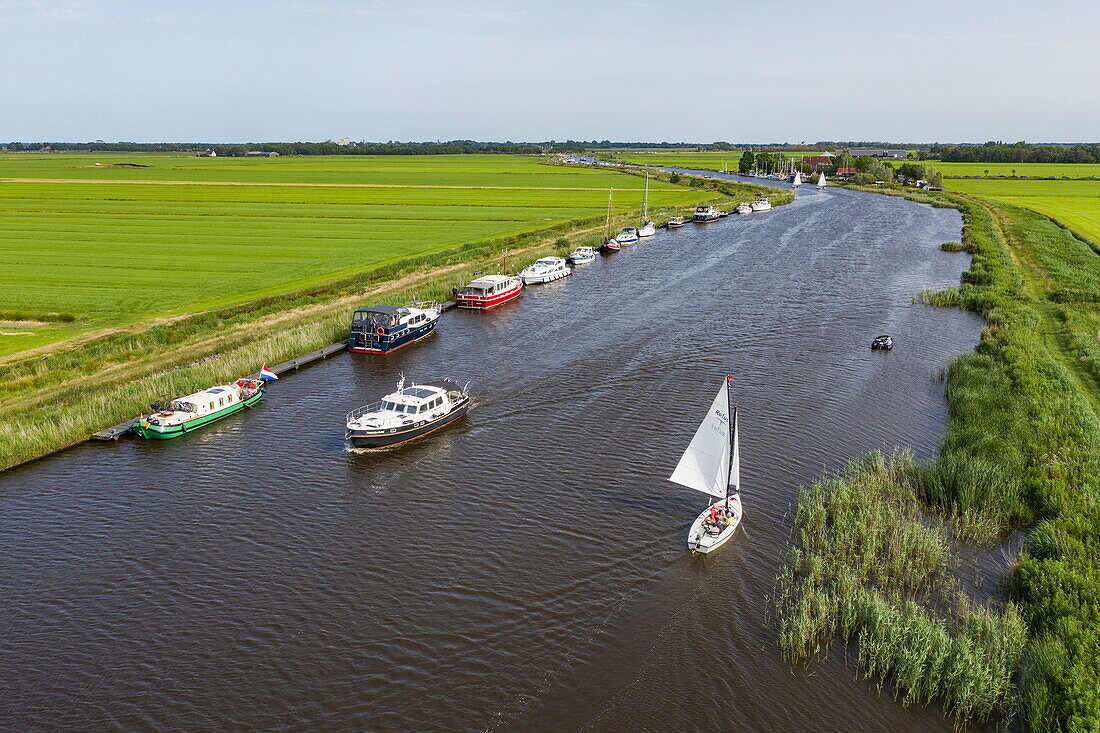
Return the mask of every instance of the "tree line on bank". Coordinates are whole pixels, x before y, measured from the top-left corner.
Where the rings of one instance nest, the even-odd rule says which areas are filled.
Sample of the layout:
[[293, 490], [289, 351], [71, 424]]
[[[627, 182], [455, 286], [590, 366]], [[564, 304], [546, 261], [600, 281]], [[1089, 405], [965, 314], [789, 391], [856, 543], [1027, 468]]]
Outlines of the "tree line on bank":
[[991, 141], [980, 145], [944, 145], [936, 144], [929, 147], [922, 157], [939, 159], [946, 162], [1034, 163], [1100, 163], [1100, 144], [1051, 145], [1031, 144], [1022, 141], [1009, 144]]

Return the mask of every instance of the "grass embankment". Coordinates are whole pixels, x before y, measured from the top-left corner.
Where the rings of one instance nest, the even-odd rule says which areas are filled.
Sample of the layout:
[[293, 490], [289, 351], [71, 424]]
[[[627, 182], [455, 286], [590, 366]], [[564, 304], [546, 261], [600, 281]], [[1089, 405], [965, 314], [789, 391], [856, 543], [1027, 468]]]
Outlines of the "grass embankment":
[[[118, 331], [84, 341], [79, 345], [0, 363], [0, 466], [6, 467], [84, 439], [93, 431], [132, 417], [147, 408], [148, 404], [256, 371], [263, 363], [275, 364], [345, 337], [351, 310], [366, 303], [405, 303], [412, 299], [449, 297], [450, 287], [470, 281], [474, 270], [501, 271], [505, 253], [511, 272], [545, 253], [563, 253], [580, 244], [597, 244], [602, 234], [604, 212], [598, 216], [562, 222], [537, 231], [469, 243], [444, 252], [411, 257], [316, 286], [174, 318], [155, 325]], [[757, 187], [726, 183], [716, 189], [707, 184], [701, 192], [691, 189], [683, 193], [691, 203], [723, 201], [722, 194], [743, 198], [755, 196]], [[650, 208], [658, 223], [673, 213], [687, 213], [680, 206]], [[637, 210], [615, 217], [614, 227], [636, 222]], [[638, 184], [620, 175], [610, 174], [620, 186]]]
[[947, 179], [944, 183], [948, 190], [961, 192], [1034, 210], [1051, 217], [1096, 242], [1100, 242], [1100, 181], [1057, 181], [1008, 179], [1004, 180], [976, 179], [971, 180]]
[[[917, 506], [929, 511], [958, 538], [987, 543], [1020, 526], [1031, 530], [1012, 575], [1008, 594], [1029, 629], [1020, 678], [1019, 705], [1024, 722], [1035, 730], [1094, 730], [1100, 728], [1100, 460], [1100, 258], [1090, 244], [1035, 211], [965, 196], [884, 189], [869, 189], [961, 210], [964, 218], [963, 246], [975, 256], [959, 287], [923, 295], [929, 303], [964, 306], [983, 315], [988, 322], [976, 351], [954, 360], [946, 373], [950, 420], [939, 458], [909, 472], [900, 490], [912, 518]], [[860, 577], [852, 554], [873, 553], [876, 547], [857, 537], [851, 550], [829, 526], [819, 574], [828, 574], [825, 593], [854, 572], [862, 593], [879, 593], [875, 584]], [[921, 689], [936, 685], [949, 710], [966, 714], [952, 704], [954, 684], [927, 668]], [[811, 494], [805, 511], [800, 503], [797, 534], [810, 531]], [[827, 615], [822, 637], [850, 636]], [[892, 664], [892, 652], [870, 649], [878, 668]], [[948, 621], [927, 608], [921, 626]], [[878, 594], [901, 615], [906, 600]], [[802, 549], [792, 553], [793, 575], [798, 578], [802, 564]], [[907, 578], [920, 579], [918, 566], [904, 570]], [[790, 624], [798, 600], [784, 606]], [[787, 648], [795, 659], [806, 656], [793, 644]], [[904, 643], [915, 648], [924, 643], [914, 636]], [[888, 677], [905, 689], [908, 684], [892, 673]], [[904, 621], [900, 615], [892, 622], [896, 634]], [[958, 633], [965, 632], [962, 617], [954, 622]], [[932, 532], [935, 522], [920, 522]]]
[[[222, 159], [170, 156], [97, 156], [85, 155], [0, 156], [0, 311], [24, 311], [23, 324], [1, 325], [0, 356], [166, 316], [177, 316], [315, 286], [407, 259], [450, 250], [470, 242], [504, 238], [605, 215], [609, 186], [623, 187], [615, 198], [615, 214], [623, 215], [641, 206], [642, 184], [605, 170], [571, 169], [542, 165], [540, 156], [333, 156], [312, 158]], [[694, 205], [695, 193], [683, 187], [654, 182], [649, 193], [653, 208]], [[69, 313], [75, 317], [60, 323], [36, 314]]]

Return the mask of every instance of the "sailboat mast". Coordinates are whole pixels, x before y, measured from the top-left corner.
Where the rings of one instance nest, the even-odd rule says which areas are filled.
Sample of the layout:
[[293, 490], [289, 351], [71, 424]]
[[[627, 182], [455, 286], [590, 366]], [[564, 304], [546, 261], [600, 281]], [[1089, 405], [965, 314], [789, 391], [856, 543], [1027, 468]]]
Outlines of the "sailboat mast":
[[609, 188], [609, 199], [607, 215], [606, 226], [605, 239], [609, 239], [611, 232], [611, 218], [612, 204], [613, 188]]
[[647, 171], [646, 176], [645, 189], [643, 205], [643, 213], [642, 220], [643, 226], [646, 219], [648, 212], [648, 192], [649, 178], [649, 174]]
[[729, 473], [726, 490], [726, 505], [728, 509], [730, 494], [730, 485], [733, 484], [733, 493], [739, 493], [740, 475], [738, 438], [738, 406], [733, 403], [730, 387], [732, 376], [727, 376], [727, 414], [731, 415], [731, 424], [729, 432], [730, 440], [730, 452]]

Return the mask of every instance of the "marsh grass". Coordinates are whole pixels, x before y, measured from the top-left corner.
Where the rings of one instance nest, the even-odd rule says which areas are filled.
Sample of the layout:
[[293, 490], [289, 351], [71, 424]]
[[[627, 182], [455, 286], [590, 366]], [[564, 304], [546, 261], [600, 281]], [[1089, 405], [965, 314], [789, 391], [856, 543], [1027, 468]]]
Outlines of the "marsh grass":
[[971, 721], [983, 721], [1007, 710], [1013, 700], [1014, 678], [1026, 638], [1026, 626], [1012, 603], [999, 612], [971, 603], [961, 591], [952, 573], [950, 542], [944, 525], [924, 518], [913, 479], [924, 475], [909, 453], [899, 451], [888, 457], [876, 452], [850, 464], [842, 475], [823, 480], [799, 494], [791, 552], [775, 588], [780, 645], [790, 662], [804, 666], [828, 649], [835, 638], [854, 647], [854, 663], [863, 677], [891, 687], [895, 698], [904, 705], [940, 702], [961, 726]]

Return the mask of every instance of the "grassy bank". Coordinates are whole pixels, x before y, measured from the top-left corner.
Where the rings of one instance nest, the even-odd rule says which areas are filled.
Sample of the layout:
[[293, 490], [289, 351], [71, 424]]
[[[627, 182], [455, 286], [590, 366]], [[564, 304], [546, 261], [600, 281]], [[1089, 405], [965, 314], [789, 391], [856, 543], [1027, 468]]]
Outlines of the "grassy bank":
[[[262, 364], [275, 364], [345, 337], [351, 311], [360, 305], [383, 302], [401, 304], [413, 299], [449, 297], [451, 286], [467, 283], [477, 270], [502, 271], [507, 257], [507, 270], [514, 271], [536, 258], [551, 253], [561, 254], [580, 244], [597, 244], [605, 222], [602, 215], [566, 221], [531, 232], [473, 242], [446, 251], [407, 258], [323, 284], [165, 320], [154, 325], [120, 330], [66, 348], [0, 363], [0, 466], [6, 467], [87, 438], [91, 432], [134, 416], [155, 402], [256, 371]], [[726, 196], [753, 197], [757, 188], [733, 184], [687, 191], [690, 203], [727, 201]], [[651, 216], [658, 222], [687, 211], [679, 206], [651, 207]], [[613, 220], [616, 227], [636, 222], [637, 209], [630, 209]], [[629, 178], [612, 174], [621, 187], [638, 186]]]
[[[1100, 308], [1100, 258], [1089, 244], [1040, 214], [1005, 204], [965, 196], [885, 189], [868, 189], [961, 210], [964, 220], [963, 245], [974, 257], [958, 288], [923, 295], [927, 302], [964, 307], [981, 314], [988, 322], [976, 351], [954, 360], [946, 373], [950, 419], [940, 458], [907, 472], [902, 495], [907, 506], [931, 512], [954, 537], [988, 543], [1021, 526], [1029, 529], [1029, 539], [1012, 574], [1009, 593], [1027, 627], [1028, 639], [1020, 671], [1019, 706], [1024, 723], [1034, 730], [1094, 730], [1100, 727], [1100, 469]], [[853, 562], [835, 543], [824, 548], [830, 584], [843, 583]], [[937, 687], [945, 701], [951, 694], [951, 684], [929, 671], [921, 685]], [[809, 530], [805, 522], [811, 497], [800, 501], [797, 535]], [[797, 576], [802, 549], [793, 552], [790, 572]], [[902, 614], [902, 597], [880, 596]], [[862, 592], [877, 593], [876, 585], [857, 577]], [[785, 623], [795, 618], [790, 604], [783, 607]], [[906, 577], [919, 580], [919, 568], [906, 568]], [[857, 553], [873, 551], [857, 537]]]

